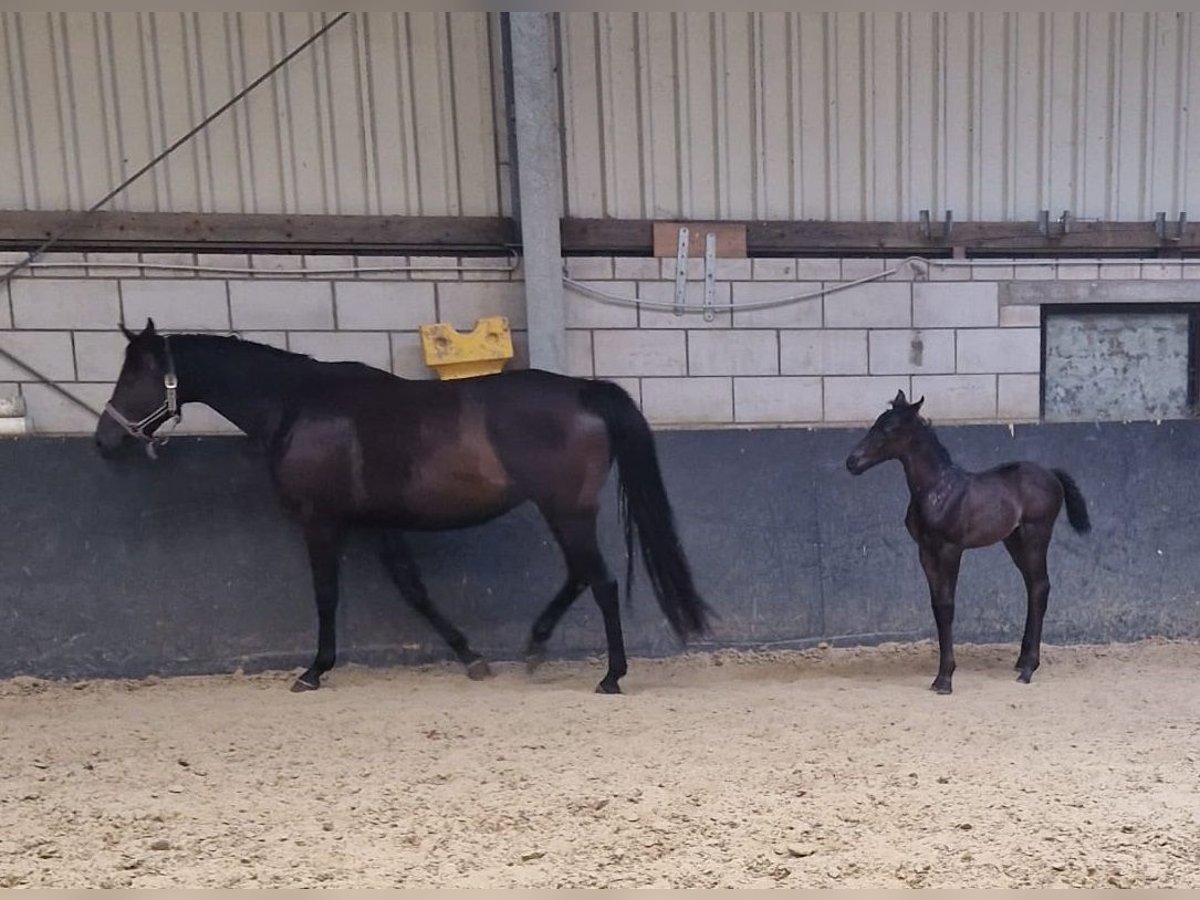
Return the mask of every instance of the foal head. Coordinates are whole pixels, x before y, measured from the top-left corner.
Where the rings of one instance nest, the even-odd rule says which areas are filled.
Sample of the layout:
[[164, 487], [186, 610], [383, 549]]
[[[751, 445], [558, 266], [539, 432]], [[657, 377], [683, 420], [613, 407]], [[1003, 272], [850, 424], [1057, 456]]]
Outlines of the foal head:
[[136, 439], [143, 442], [151, 451], [156, 440], [155, 433], [166, 421], [178, 417], [177, 381], [173, 361], [167, 339], [157, 333], [152, 319], [148, 319], [145, 329], [140, 333], [134, 333], [121, 326], [128, 341], [124, 362], [112, 395], [97, 423], [94, 440], [102, 455], [109, 456], [129, 440]]
[[891, 408], [880, 415], [865, 436], [856, 446], [846, 460], [846, 468], [854, 475], [859, 475], [883, 461], [903, 457], [911, 446], [914, 437], [924, 430], [926, 424], [919, 413], [924, 397], [910, 404], [901, 389], [890, 403]]

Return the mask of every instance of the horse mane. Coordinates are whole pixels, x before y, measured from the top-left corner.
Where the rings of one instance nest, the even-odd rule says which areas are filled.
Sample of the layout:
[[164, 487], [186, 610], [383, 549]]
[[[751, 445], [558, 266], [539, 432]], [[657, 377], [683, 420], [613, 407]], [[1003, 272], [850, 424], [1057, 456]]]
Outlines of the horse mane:
[[268, 344], [247, 339], [235, 334], [225, 335], [221, 334], [188, 333], [190, 334], [171, 335], [172, 339], [178, 339], [183, 338], [196, 340], [199, 344], [212, 346], [225, 345], [229, 342], [234, 342], [237, 346], [254, 351], [281, 360], [285, 359], [299, 361], [317, 362], [309, 355], [284, 349]]

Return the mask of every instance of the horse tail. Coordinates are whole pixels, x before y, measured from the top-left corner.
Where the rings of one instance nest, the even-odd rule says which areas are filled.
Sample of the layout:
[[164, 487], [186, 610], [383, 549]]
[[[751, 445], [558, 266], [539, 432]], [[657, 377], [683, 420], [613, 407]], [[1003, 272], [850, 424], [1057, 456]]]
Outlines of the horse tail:
[[627, 557], [626, 588], [627, 601], [632, 587], [634, 564], [634, 540], [636, 532], [643, 562], [659, 605], [680, 640], [707, 632], [709, 608], [697, 593], [688, 561], [678, 538], [673, 515], [662, 478], [653, 434], [646, 420], [628, 393], [618, 385], [608, 381], [589, 381], [582, 390], [581, 402], [585, 409], [600, 417], [606, 425], [612, 454], [617, 464], [619, 513], [623, 523]]
[[1063, 487], [1068, 520], [1071, 527], [1077, 532], [1082, 534], [1090, 531], [1091, 525], [1086, 503], [1081, 491], [1071, 476], [1062, 470], [1054, 469], [1053, 473]]

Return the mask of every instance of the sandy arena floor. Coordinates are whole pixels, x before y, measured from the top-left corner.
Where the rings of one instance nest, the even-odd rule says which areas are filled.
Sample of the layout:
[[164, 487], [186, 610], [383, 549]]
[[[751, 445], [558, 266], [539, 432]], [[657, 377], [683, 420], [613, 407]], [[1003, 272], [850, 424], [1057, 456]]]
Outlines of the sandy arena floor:
[[925, 690], [936, 665], [932, 644], [797, 653], [701, 654], [662, 661], [633, 660], [622, 698], [593, 695], [599, 663], [550, 664], [531, 681], [517, 665], [501, 666], [493, 681], [473, 684], [455, 669], [336, 670], [317, 694], [292, 695], [291, 673], [76, 684], [17, 679], [0, 683], [0, 886], [622, 886], [1153, 886], [1200, 887], [1200, 645], [1151, 642], [1128, 646], [1048, 648], [1032, 687], [1013, 682], [1014, 647], [961, 647], [953, 697], [938, 697]]

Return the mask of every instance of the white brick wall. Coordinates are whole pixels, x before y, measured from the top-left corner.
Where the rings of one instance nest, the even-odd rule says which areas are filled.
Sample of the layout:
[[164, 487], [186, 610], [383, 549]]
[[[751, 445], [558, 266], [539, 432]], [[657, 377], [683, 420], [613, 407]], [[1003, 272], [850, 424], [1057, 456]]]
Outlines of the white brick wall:
[[[231, 328], [227, 283], [219, 280], [190, 280], [181, 283], [178, 279], [147, 278], [143, 280], [130, 279], [121, 283], [121, 303], [126, 324], [131, 328], [141, 329], [148, 318], [153, 318], [157, 328], [164, 330], [192, 331], [227, 330]], [[111, 321], [102, 326], [111, 329]]]
[[955, 371], [955, 332], [950, 329], [901, 330], [882, 329], [871, 331], [869, 337], [869, 372], [876, 375], [932, 373], [951, 373]]
[[18, 329], [111, 329], [120, 316], [120, 302], [117, 281], [109, 279], [62, 279], [18, 278], [10, 282], [13, 326]]
[[786, 375], [843, 375], [866, 374], [868, 370], [868, 331], [864, 329], [829, 329], [825, 330], [789, 330], [780, 332], [781, 372]]
[[265, 280], [250, 282], [229, 281], [232, 325], [234, 329], [283, 330], [299, 329], [332, 330], [334, 326], [332, 285], [327, 281], [304, 281]]
[[[1003, 265], [930, 264], [926, 276], [909, 266], [876, 281], [829, 293], [830, 289], [898, 266], [894, 259], [719, 259], [715, 302], [736, 305], [826, 291], [824, 296], [765, 309], [718, 313], [710, 323], [703, 318], [703, 260], [688, 260], [687, 314], [604, 303], [564, 287], [568, 373], [612, 379], [629, 390], [654, 422], [678, 425], [861, 424], [874, 420], [898, 388], [926, 397], [930, 418], [946, 421], [1037, 421], [1040, 409], [1041, 301], [1070, 281], [1075, 292], [1054, 302], [1076, 302], [1108, 288], [1148, 302], [1171, 290], [1170, 302], [1188, 297], [1182, 281], [1200, 278], [1200, 266], [1161, 260], [1007, 262]], [[463, 330], [485, 315], [505, 315], [514, 331], [514, 367], [527, 364], [528, 344], [522, 275], [504, 258], [183, 254], [51, 254], [47, 261], [83, 263], [87, 268], [46, 268], [23, 274], [0, 290], [0, 344], [98, 408], [108, 396], [126, 345], [116, 326], [121, 318], [136, 328], [150, 315], [161, 330], [229, 332], [323, 359], [357, 359], [412, 379], [436, 377], [424, 364], [417, 331], [421, 324], [444, 320]], [[566, 274], [618, 296], [674, 304], [674, 259], [592, 257], [567, 260]], [[95, 420], [1, 359], [0, 384], [24, 394], [37, 430], [91, 432]], [[229, 430], [230, 425], [208, 411], [189, 411], [187, 431]], [[151, 268], [163, 262], [248, 271], [168, 272]], [[412, 271], [331, 273], [329, 269], [408, 266]]]
[[417, 330], [420, 325], [436, 321], [435, 289], [433, 284], [413, 282], [347, 281], [333, 284], [338, 329], [390, 331], [395, 330]]

